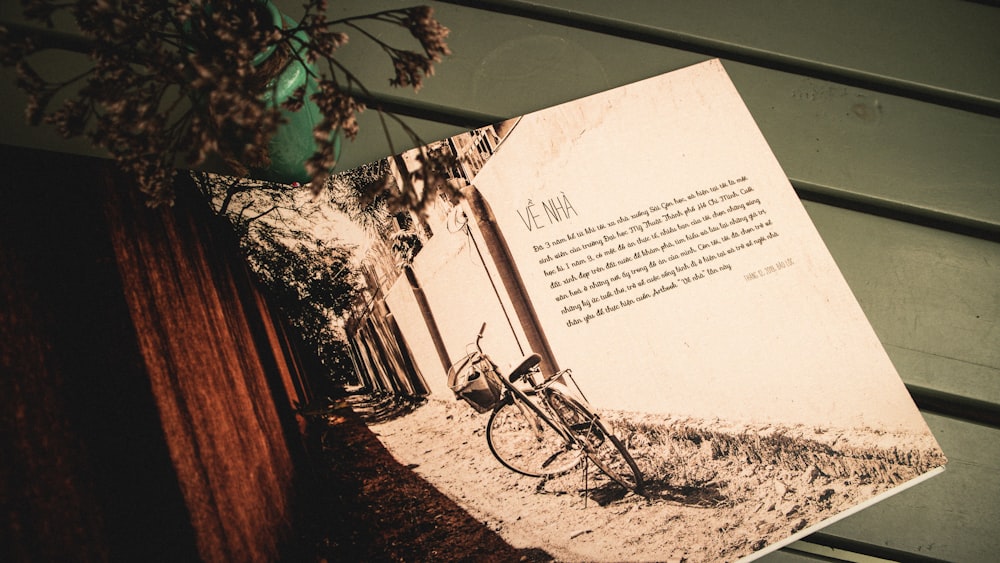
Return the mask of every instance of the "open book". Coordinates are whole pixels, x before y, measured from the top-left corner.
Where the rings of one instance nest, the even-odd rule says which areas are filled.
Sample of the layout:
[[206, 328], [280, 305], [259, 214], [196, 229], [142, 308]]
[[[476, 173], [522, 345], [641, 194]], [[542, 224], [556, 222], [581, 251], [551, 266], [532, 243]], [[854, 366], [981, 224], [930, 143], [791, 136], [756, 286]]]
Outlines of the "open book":
[[[370, 246], [364, 265], [370, 293], [347, 327], [360, 380], [370, 387], [423, 394], [432, 400], [412, 414], [382, 425], [378, 432], [393, 453], [517, 547], [539, 547], [560, 560], [644, 560], [729, 561], [757, 557], [943, 470], [945, 459], [803, 207], [720, 62], [709, 61], [454, 137], [433, 146], [459, 157], [452, 180], [465, 197], [439, 200], [426, 217], [402, 216]], [[507, 452], [497, 452], [501, 428], [492, 413], [528, 398], [567, 432], [580, 434], [582, 425], [556, 411], [540, 387], [553, 374], [562, 374], [552, 387], [597, 417], [585, 439], [569, 437], [551, 455], [575, 455], [578, 462], [540, 478], [518, 473], [515, 456], [539, 446], [530, 436]], [[477, 388], [478, 410], [456, 400], [448, 368], [462, 362], [477, 366], [466, 378], [513, 377], [524, 395], [511, 397], [506, 384]], [[625, 483], [617, 481], [586, 448], [616, 441], [626, 450]], [[405, 156], [386, 161], [395, 174], [404, 174], [416, 161]], [[521, 407], [525, 418], [541, 416]]]

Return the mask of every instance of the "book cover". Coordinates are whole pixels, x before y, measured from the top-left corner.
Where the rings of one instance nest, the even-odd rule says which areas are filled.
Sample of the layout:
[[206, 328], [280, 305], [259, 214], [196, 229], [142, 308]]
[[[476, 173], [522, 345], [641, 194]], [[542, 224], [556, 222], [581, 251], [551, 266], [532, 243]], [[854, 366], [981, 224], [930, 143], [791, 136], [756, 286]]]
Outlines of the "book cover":
[[[438, 197], [425, 216], [400, 215], [368, 243], [362, 266], [368, 290], [347, 326], [359, 380], [367, 389], [428, 396], [416, 411], [374, 427], [385, 445], [397, 457], [517, 547], [541, 549], [558, 560], [734, 561], [758, 557], [943, 470], [945, 458], [769, 147], [719, 61], [713, 60], [496, 124], [431, 145], [458, 157], [450, 181], [463, 197]], [[398, 177], [419, 164], [412, 154], [387, 159], [385, 167]]]

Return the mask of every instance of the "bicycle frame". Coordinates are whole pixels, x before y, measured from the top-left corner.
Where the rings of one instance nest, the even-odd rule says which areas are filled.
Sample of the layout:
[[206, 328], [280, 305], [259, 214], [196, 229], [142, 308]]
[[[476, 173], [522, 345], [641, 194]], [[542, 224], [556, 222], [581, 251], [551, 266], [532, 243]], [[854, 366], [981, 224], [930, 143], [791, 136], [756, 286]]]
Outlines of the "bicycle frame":
[[[490, 368], [480, 372], [494, 385], [498, 379], [501, 391], [488, 423], [486, 435], [492, 452], [502, 464], [516, 472], [535, 477], [557, 474], [570, 469], [580, 460], [580, 456], [593, 461], [608, 477], [634, 492], [640, 492], [642, 485], [641, 471], [621, 441], [603, 424], [582, 393], [574, 393], [569, 388], [570, 381], [578, 388], [570, 370], [561, 370], [541, 378], [540, 384], [534, 375], [541, 374], [540, 359], [536, 354], [526, 357], [521, 364], [508, 374], [501, 375], [492, 359], [482, 350], [480, 343], [486, 327], [484, 323], [475, 341], [476, 352], [469, 352], [487, 361]], [[525, 430], [534, 435], [539, 444], [557, 436], [562, 445], [551, 443], [538, 450], [551, 455], [542, 460], [528, 458], [527, 465], [523, 465], [516, 444], [513, 450], [507, 446], [518, 443], [501, 440], [499, 451], [496, 440], [496, 420], [513, 421], [504, 409], [514, 405], [528, 425], [514, 423], [512, 437]], [[570, 465], [558, 464], [547, 474], [545, 468], [563, 454], [574, 452]], [[548, 439], [543, 422], [555, 433]], [[519, 379], [523, 379], [527, 385], [514, 385]], [[505, 422], [500, 422], [500, 428], [504, 428]], [[540, 461], [540, 465], [531, 465]]]
[[[562, 376], [570, 374], [570, 370], [562, 370], [555, 373], [540, 384], [536, 384], [533, 378], [529, 377], [531, 388], [527, 391], [520, 389], [509, 380], [510, 376], [499, 375], [495, 369], [491, 376], [499, 380], [506, 392], [494, 410], [498, 409], [510, 401], [521, 408], [528, 407], [537, 417], [543, 421], [569, 444], [577, 444], [577, 437], [570, 432], [561, 422], [554, 420], [552, 416], [545, 412], [531, 397], [545, 392], [546, 388], [551, 385]], [[479, 352], [492, 363], [492, 359], [481, 349], [480, 342], [487, 327], [485, 322], [477, 336], [475, 346]], [[523, 375], [530, 376], [531, 370]], [[539, 399], [544, 402], [546, 398]]]

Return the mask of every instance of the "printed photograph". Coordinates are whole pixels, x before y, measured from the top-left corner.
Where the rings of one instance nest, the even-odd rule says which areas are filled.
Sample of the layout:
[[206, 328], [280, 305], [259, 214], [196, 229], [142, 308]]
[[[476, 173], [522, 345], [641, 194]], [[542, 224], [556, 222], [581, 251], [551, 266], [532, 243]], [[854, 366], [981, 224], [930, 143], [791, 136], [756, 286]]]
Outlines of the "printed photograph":
[[[398, 213], [365, 234], [359, 261], [364, 283], [343, 327], [354, 363], [357, 404], [372, 404], [372, 396], [408, 397], [407, 408], [373, 417], [371, 427], [392, 454], [516, 547], [541, 550], [558, 560], [734, 561], [759, 556], [940, 471], [946, 462], [783, 175], [719, 66], [706, 64], [470, 132], [381, 162], [370, 168], [391, 184], [403, 185], [429, 154], [450, 155], [449, 192], [436, 194], [424, 214]], [[340, 181], [373, 181], [365, 176], [344, 174]], [[664, 97], [681, 100], [666, 108]]]

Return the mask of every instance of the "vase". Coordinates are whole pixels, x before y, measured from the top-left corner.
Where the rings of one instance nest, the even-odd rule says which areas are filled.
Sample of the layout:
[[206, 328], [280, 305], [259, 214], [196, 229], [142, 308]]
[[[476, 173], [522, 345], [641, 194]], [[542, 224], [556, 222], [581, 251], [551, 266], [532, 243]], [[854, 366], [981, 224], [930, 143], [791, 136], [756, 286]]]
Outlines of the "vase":
[[[299, 39], [290, 43], [298, 56], [289, 57], [289, 62], [279, 74], [268, 84], [263, 100], [271, 107], [279, 107], [294, 95], [299, 88], [306, 87], [302, 107], [297, 111], [280, 108], [284, 122], [280, 125], [269, 143], [270, 167], [264, 170], [255, 170], [253, 175], [265, 180], [282, 183], [306, 183], [312, 180], [305, 166], [306, 161], [317, 151], [313, 130], [322, 119], [321, 111], [311, 97], [318, 89], [314, 65], [306, 61], [305, 47], [310, 39], [304, 31], [300, 31], [294, 36]], [[269, 0], [264, 3], [277, 27], [290, 28], [297, 25], [295, 21], [283, 14]], [[258, 66], [274, 56], [275, 45], [255, 56], [254, 64]], [[341, 136], [334, 131], [332, 135], [335, 159], [339, 160], [341, 149]]]

